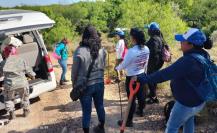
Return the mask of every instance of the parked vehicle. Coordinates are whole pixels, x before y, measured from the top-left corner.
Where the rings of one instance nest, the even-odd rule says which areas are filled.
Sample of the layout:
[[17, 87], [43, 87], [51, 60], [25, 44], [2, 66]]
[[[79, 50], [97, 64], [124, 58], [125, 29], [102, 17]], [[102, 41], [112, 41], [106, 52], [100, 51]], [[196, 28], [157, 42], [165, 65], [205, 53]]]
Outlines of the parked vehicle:
[[[0, 13], [0, 46], [5, 38], [9, 36], [13, 36], [21, 40], [23, 43], [18, 49], [18, 55], [26, 61], [29, 66], [31, 66], [36, 74], [36, 79], [32, 80], [29, 80], [30, 90], [30, 99], [37, 97], [41, 94], [55, 89], [57, 85], [56, 84], [56, 80], [52, 64], [48, 52], [44, 43], [42, 35], [39, 32], [39, 30], [50, 28], [56, 23], [43, 13], [34, 11], [22, 10], [1, 10]], [[0, 110], [5, 109], [3, 92], [0, 91]], [[15, 102], [17, 103], [21, 102], [19, 96], [17, 96]]]

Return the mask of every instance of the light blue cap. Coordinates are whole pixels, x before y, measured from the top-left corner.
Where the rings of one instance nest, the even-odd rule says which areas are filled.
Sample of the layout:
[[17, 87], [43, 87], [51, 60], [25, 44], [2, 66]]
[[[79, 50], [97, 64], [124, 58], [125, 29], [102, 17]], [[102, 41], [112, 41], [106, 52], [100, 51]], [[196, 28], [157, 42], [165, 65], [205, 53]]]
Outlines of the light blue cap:
[[116, 35], [123, 36], [125, 35], [124, 31], [120, 30], [118, 30], [117, 32], [116, 30]]
[[147, 28], [151, 30], [160, 30], [160, 25], [156, 22], [151, 22], [150, 24], [145, 26], [145, 28]]

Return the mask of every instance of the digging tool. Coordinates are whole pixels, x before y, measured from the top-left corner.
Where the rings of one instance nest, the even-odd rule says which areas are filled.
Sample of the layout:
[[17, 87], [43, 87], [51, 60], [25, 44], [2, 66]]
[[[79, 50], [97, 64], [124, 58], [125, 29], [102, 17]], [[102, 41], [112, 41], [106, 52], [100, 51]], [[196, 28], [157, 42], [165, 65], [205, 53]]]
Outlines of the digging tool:
[[128, 102], [128, 106], [126, 111], [125, 114], [122, 124], [121, 128], [120, 129], [120, 133], [124, 133], [126, 127], [126, 123], [128, 118], [129, 112], [130, 111], [134, 96], [136, 95], [139, 90], [140, 86], [140, 83], [138, 82], [136, 82], [136, 86], [134, 89], [133, 86], [135, 82], [136, 81], [131, 80], [130, 83], [130, 94]]

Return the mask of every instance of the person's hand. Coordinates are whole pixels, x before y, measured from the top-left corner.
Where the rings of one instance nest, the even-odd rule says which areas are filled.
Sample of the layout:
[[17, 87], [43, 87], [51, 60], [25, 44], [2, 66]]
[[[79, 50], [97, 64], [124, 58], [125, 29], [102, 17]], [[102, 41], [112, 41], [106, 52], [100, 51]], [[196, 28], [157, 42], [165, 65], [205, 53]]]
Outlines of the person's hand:
[[116, 72], [117, 72], [116, 66], [117, 67], [116, 65], [114, 68], [115, 73]]
[[35, 76], [32, 76], [31, 79], [34, 80], [35, 80]]

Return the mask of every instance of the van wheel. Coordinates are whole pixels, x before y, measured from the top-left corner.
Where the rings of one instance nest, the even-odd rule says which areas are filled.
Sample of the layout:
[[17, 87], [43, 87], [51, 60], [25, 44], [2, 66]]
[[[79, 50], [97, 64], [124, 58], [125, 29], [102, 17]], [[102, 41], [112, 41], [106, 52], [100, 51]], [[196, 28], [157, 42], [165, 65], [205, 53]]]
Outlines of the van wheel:
[[0, 110], [0, 116], [4, 115], [8, 112], [4, 109], [2, 110]]

